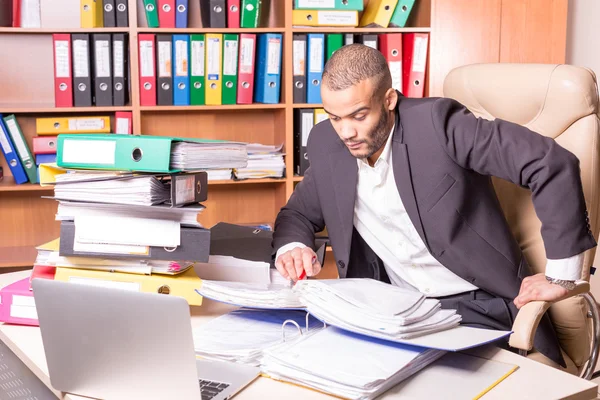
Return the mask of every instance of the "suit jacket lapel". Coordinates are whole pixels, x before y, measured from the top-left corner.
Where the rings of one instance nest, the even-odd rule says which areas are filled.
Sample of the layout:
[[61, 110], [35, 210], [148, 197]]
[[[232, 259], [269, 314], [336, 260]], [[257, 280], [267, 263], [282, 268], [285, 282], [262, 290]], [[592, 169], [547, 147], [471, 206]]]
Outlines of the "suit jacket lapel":
[[397, 117], [396, 122], [396, 127], [392, 141], [392, 158], [394, 177], [400, 197], [406, 211], [417, 231], [427, 247], [429, 249], [419, 212], [412, 182], [410, 166], [407, 145], [403, 143], [403, 129]]
[[343, 240], [346, 245], [346, 254], [339, 254], [338, 257], [347, 261], [350, 253], [350, 247], [353, 229], [354, 209], [358, 176], [358, 167], [356, 158], [353, 157], [342, 143], [338, 151], [332, 153], [330, 159], [331, 174], [335, 197], [335, 203], [338, 209], [340, 221], [342, 225], [344, 236]]

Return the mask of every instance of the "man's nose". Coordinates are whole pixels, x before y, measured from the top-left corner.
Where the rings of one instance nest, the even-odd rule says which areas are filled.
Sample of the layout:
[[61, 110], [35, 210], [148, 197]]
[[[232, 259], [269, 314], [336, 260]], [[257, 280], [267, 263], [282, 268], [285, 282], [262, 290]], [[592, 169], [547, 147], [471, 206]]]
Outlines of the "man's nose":
[[357, 133], [353, 126], [351, 124], [347, 123], [343, 123], [340, 130], [341, 136], [343, 140], [350, 140], [356, 137]]

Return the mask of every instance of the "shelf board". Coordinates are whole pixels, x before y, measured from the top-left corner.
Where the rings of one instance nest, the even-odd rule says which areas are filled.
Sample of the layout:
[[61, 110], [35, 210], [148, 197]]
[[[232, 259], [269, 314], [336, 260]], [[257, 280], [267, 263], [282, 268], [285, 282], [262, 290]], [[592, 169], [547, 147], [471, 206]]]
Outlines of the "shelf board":
[[323, 108], [323, 106], [322, 104], [304, 103], [296, 103], [292, 105], [294, 109], [303, 108]]
[[0, 247], [0, 268], [21, 267], [32, 266], [35, 260], [37, 255], [37, 251], [34, 246], [16, 246], [12, 247]]
[[263, 178], [261, 179], [256, 179], [234, 180], [230, 179], [226, 180], [209, 180], [208, 183], [210, 185], [229, 185], [252, 184], [279, 184], [287, 182], [285, 178]]
[[21, 184], [16, 184], [12, 176], [5, 176], [0, 182], [0, 192], [23, 192], [38, 191], [42, 192], [47, 191], [53, 191], [53, 186], [45, 186], [43, 187], [38, 184], [25, 183]]
[[190, 33], [284, 33], [286, 28], [278, 27], [244, 28], [149, 28], [145, 27], [143, 28], [137, 28], [137, 32], [142, 33], [177, 33], [181, 34]]
[[219, 105], [184, 106], [144, 106], [140, 107], [140, 111], [148, 111], [157, 112], [164, 111], [168, 112], [175, 111], [207, 111], [230, 110], [253, 109], [259, 110], [262, 109], [281, 109], [285, 108], [285, 103], [271, 104], [254, 103], [252, 104]]
[[301, 182], [303, 180], [303, 176], [294, 176], [293, 178], [293, 182]]
[[130, 111], [134, 108], [131, 106], [91, 107], [55, 107], [52, 105], [47, 104], [15, 105], [0, 104], [0, 113], [10, 114], [14, 113], [18, 113], [22, 114], [27, 113], [98, 113], [107, 112], [126, 111]]
[[419, 27], [397, 28], [364, 28], [342, 27], [293, 27], [291, 32], [296, 33], [314, 32], [325, 33], [329, 32], [334, 33], [426, 33], [431, 32], [431, 27]]
[[4, 27], [0, 27], [0, 33], [27, 34], [42, 34], [65, 33], [110, 33], [108, 32], [117, 33], [121, 32], [125, 33], [129, 32], [129, 28], [124, 27], [114, 28], [24, 28]]

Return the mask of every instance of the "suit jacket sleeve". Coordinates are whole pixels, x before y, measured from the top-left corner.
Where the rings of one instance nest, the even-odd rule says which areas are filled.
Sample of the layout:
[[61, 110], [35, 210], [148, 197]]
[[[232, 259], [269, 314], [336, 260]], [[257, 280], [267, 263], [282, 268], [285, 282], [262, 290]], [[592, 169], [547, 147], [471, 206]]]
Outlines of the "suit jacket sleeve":
[[315, 233], [323, 230], [325, 226], [318, 195], [316, 184], [313, 175], [313, 168], [309, 167], [305, 173], [303, 180], [297, 185], [288, 202], [280, 211], [276, 219], [272, 245], [274, 256], [280, 247], [292, 242], [298, 242], [302, 243], [308, 247], [315, 249]]
[[553, 139], [540, 135], [520, 125], [499, 119], [491, 121], [475, 117], [466, 107], [451, 99], [443, 98], [435, 101], [432, 108], [432, 120], [437, 137], [447, 154], [461, 167], [473, 170], [481, 174], [499, 177], [531, 190], [535, 211], [542, 224], [541, 232], [548, 260], [570, 257], [595, 246], [596, 242], [590, 230], [581, 182], [579, 161], [576, 156], [556, 143]]

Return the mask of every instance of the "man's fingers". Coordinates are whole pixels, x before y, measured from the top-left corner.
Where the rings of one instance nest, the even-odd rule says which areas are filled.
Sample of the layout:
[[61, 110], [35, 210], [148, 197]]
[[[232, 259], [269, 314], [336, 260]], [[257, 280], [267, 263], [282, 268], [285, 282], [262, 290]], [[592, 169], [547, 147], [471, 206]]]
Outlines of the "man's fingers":
[[293, 281], [297, 280], [296, 270], [294, 265], [295, 263], [293, 258], [290, 254], [284, 262], [284, 266], [286, 270], [288, 275], [288, 279], [295, 280]]
[[313, 265], [313, 275], [311, 276], [315, 276], [319, 274], [322, 268], [322, 267], [319, 261], [316, 261]]
[[294, 261], [295, 275], [294, 281], [296, 281], [298, 276], [299, 278], [301, 275], [303, 270], [304, 270], [302, 253], [301, 249], [296, 248], [292, 252], [292, 256]]
[[281, 275], [286, 279], [289, 279], [289, 275], [286, 270], [284, 266], [283, 260], [285, 256], [288, 253], [284, 253], [278, 257], [275, 263], [276, 268]]
[[311, 249], [307, 248], [305, 248], [302, 253], [303, 267], [306, 272], [307, 276], [312, 276], [314, 275], [313, 266], [313, 262], [315, 261], [316, 257]]

